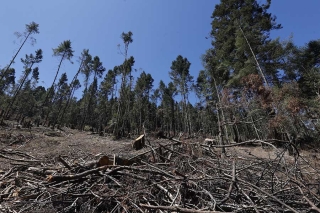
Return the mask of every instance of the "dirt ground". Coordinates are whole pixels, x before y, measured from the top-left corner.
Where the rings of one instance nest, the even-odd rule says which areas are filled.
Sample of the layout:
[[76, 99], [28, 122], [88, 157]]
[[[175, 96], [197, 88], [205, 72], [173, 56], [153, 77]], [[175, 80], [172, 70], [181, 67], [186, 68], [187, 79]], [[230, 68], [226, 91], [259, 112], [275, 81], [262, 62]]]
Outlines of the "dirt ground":
[[[139, 154], [145, 152], [147, 148], [138, 151], [133, 149], [131, 144], [134, 138], [125, 138], [118, 140], [113, 140], [111, 136], [100, 136], [91, 132], [74, 130], [75, 129], [63, 128], [60, 130], [53, 130], [49, 128], [41, 126], [39, 127], [33, 127], [30, 129], [17, 127], [16, 123], [8, 122], [9, 126], [0, 126], [0, 150], [19, 151], [34, 157], [34, 159], [39, 159], [47, 161], [51, 161], [60, 155], [67, 158], [69, 157], [73, 159], [77, 158], [82, 161], [78, 163], [82, 163], [88, 159], [98, 159], [99, 156], [106, 155], [110, 157], [114, 155], [129, 158]], [[10, 166], [10, 159], [0, 158], [0, 170], [8, 169]], [[150, 143], [166, 143], [165, 140], [155, 140], [150, 138]]]
[[[276, 148], [271, 146], [231, 144], [226, 150], [226, 155], [222, 154], [222, 149], [215, 144], [206, 144], [204, 138], [198, 138], [174, 140], [158, 139], [151, 137], [152, 133], [147, 135], [146, 147], [138, 151], [133, 149], [131, 144], [137, 136], [115, 140], [108, 136], [100, 136], [91, 132], [81, 131], [66, 128], [55, 130], [45, 127], [22, 128], [11, 122], [7, 122], [8, 126], [0, 126], [0, 187], [2, 191], [0, 198], [0, 213], [6, 209], [25, 210], [32, 213], [37, 208], [41, 212], [54, 212], [61, 210], [75, 208], [73, 204], [78, 200], [77, 208], [83, 208], [85, 212], [93, 208], [102, 208], [104, 212], [110, 212], [110, 209], [117, 208], [117, 203], [128, 202], [126, 208], [135, 209], [137, 205], [155, 208], [145, 203], [144, 195], [153, 195], [147, 201], [157, 199], [158, 203], [167, 204], [163, 199], [163, 189], [167, 194], [169, 188], [173, 194], [178, 194], [183, 182], [191, 178], [187, 185], [183, 186], [191, 192], [203, 193], [209, 190], [212, 196], [221, 201], [225, 195], [230, 202], [226, 206], [229, 210], [237, 198], [232, 195], [238, 192], [238, 187], [229, 187], [235, 184], [245, 191], [255, 191], [256, 195], [251, 198], [262, 197], [261, 201], [269, 197], [278, 196], [282, 203], [278, 206], [271, 206], [278, 211], [264, 210], [272, 201], [268, 200], [259, 207], [262, 212], [283, 212], [283, 203], [292, 198], [293, 203], [287, 203], [287, 208], [297, 208], [296, 203], [300, 205], [298, 212], [311, 212], [303, 210], [315, 208], [312, 202], [319, 203], [317, 198], [320, 193], [319, 179], [320, 155], [318, 149], [299, 150], [299, 155], [289, 155], [285, 148]], [[109, 164], [92, 168], [90, 162], [98, 162], [106, 156], [113, 157], [113, 155], [127, 160], [136, 156], [142, 159], [127, 166], [126, 164]], [[92, 196], [99, 198], [99, 205], [92, 198], [84, 200], [83, 196], [89, 196], [88, 192], [93, 190]], [[190, 197], [192, 205], [201, 201], [192, 201], [191, 197], [200, 197], [213, 199], [209, 196], [200, 195]], [[44, 206], [41, 205], [50, 197], [56, 197]], [[41, 202], [35, 202], [32, 196], [41, 197]], [[242, 208], [247, 208], [247, 202], [243, 202]], [[100, 200], [104, 200], [105, 204], [100, 206]], [[206, 190], [197, 190], [200, 185]], [[309, 203], [301, 201], [307, 198]], [[273, 194], [266, 196], [267, 191]], [[86, 185], [85, 191], [80, 190]], [[142, 196], [137, 196], [137, 190]], [[148, 212], [155, 212], [154, 209]]]
[[[150, 148], [145, 148], [137, 151], [133, 149], [131, 144], [135, 137], [118, 140], [114, 140], [109, 136], [100, 136], [91, 132], [81, 131], [65, 128], [61, 130], [55, 130], [45, 127], [32, 127], [31, 129], [23, 128], [17, 128], [17, 124], [7, 121], [8, 126], [0, 126], [0, 150], [20, 151], [28, 154], [36, 159], [40, 159], [50, 162], [60, 155], [61, 156], [74, 159], [76, 158], [83, 162], [87, 159], [98, 159], [99, 156], [106, 155], [110, 157], [114, 155], [129, 158], [135, 156], [148, 150]], [[277, 155], [284, 149], [263, 148], [260, 146], [237, 146], [226, 149], [230, 156], [242, 159], [252, 159], [256, 158], [271, 159], [276, 159]], [[320, 168], [320, 154], [318, 149], [300, 150], [300, 154], [306, 161], [310, 162], [316, 168]], [[0, 169], [2, 170], [10, 168], [10, 159], [0, 157]], [[169, 140], [161, 139], [156, 139], [151, 137], [147, 139], [154, 145], [158, 143], [166, 144]], [[182, 138], [181, 141], [187, 143], [202, 143], [204, 139], [200, 138], [187, 140]], [[283, 152], [285, 159], [289, 162], [294, 162], [294, 156], [290, 156], [287, 152]], [[220, 149], [216, 149], [218, 153], [222, 151]]]
[[[130, 152], [131, 148], [130, 140], [113, 141], [107, 137], [100, 137], [97, 135], [90, 134], [90, 132], [82, 132], [70, 129], [64, 129], [64, 131], [57, 130], [55, 131], [45, 127], [34, 127], [30, 129], [20, 129], [9, 127], [2, 127], [0, 131], [0, 150], [6, 150], [21, 151], [30, 155], [37, 159], [45, 159], [49, 161], [60, 155], [63, 156], [80, 156], [84, 161], [87, 157], [91, 158], [100, 154], [121, 154], [121, 152], [126, 153]], [[6, 169], [8, 160], [9, 159], [0, 159], [0, 169]]]

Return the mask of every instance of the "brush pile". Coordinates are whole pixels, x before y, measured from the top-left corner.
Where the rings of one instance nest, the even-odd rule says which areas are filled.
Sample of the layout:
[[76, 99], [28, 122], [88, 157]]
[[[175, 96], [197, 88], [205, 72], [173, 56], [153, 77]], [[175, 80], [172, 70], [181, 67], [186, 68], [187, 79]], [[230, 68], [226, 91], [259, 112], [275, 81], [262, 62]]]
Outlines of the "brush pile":
[[238, 156], [232, 151], [235, 146], [225, 147], [225, 154], [221, 146], [196, 143], [184, 143], [170, 140], [165, 144], [157, 144], [144, 148], [138, 156], [133, 156], [129, 159], [115, 161], [120, 158], [109, 156], [97, 156], [91, 159], [80, 152], [76, 152], [68, 156], [58, 156], [54, 159], [36, 159], [29, 154], [19, 151], [4, 149], [0, 151], [0, 158], [5, 159], [10, 166], [8, 170], [0, 172], [0, 212], [147, 212], [192, 212], [196, 213], [221, 212], [293, 212], [297, 213], [308, 212], [319, 212], [320, 196], [319, 174], [318, 169], [297, 153], [291, 160], [284, 158], [286, 149], [277, 149], [275, 158], [244, 157]]

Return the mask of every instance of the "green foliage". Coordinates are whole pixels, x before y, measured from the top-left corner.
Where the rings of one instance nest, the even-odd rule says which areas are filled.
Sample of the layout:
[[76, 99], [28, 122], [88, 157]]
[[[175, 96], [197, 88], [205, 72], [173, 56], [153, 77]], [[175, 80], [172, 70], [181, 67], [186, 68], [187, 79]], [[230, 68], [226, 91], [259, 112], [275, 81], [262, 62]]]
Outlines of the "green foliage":
[[[128, 55], [128, 47], [133, 41], [133, 33], [129, 31], [120, 35], [124, 46], [123, 62], [105, 73], [106, 69], [98, 56], [92, 57], [87, 48], [80, 53], [78, 70], [69, 83], [67, 73], [63, 73], [57, 81], [61, 65], [64, 60], [72, 61], [74, 54], [70, 40], [63, 41], [53, 51], [53, 56], [59, 57], [59, 65], [50, 89], [38, 85], [40, 70], [35, 65], [43, 60], [41, 48], [26, 56], [21, 60], [24, 69], [21, 77], [16, 82], [14, 70], [10, 66], [24, 44], [34, 34], [39, 33], [39, 25], [33, 22], [26, 26], [25, 32], [19, 35], [25, 38], [9, 65], [0, 71], [0, 105], [1, 113], [21, 121], [26, 117], [32, 118], [54, 128], [57, 124], [88, 131], [93, 129], [102, 132], [104, 128], [118, 138], [127, 134], [139, 134], [152, 131], [165, 130], [171, 137], [178, 132], [188, 132], [191, 138], [195, 133], [218, 136], [221, 144], [242, 139], [265, 139], [276, 138], [280, 134], [289, 134], [293, 135], [297, 132], [303, 133], [303, 138], [316, 138], [320, 131], [319, 117], [320, 113], [319, 101], [320, 97], [320, 40], [311, 41], [302, 47], [297, 47], [290, 39], [284, 42], [279, 39], [269, 39], [270, 32], [282, 28], [276, 21], [276, 17], [268, 12], [272, 0], [267, 0], [262, 3], [255, 0], [221, 0], [212, 13], [212, 47], [208, 49], [202, 57], [203, 68], [195, 79], [190, 73], [191, 62], [180, 54], [171, 62], [169, 74], [171, 81], [166, 84], [161, 79], [158, 88], [154, 88], [155, 79], [143, 70], [135, 80], [132, 73], [135, 69], [135, 57]], [[189, 94], [194, 91], [200, 101], [192, 105], [189, 101]], [[73, 95], [81, 86], [81, 82], [84, 86], [82, 95], [78, 101]], [[77, 77], [80, 73], [84, 76], [83, 83]]]
[[147, 74], [143, 71], [140, 75], [140, 76], [137, 80], [135, 88], [136, 95], [140, 97], [148, 97], [149, 99], [149, 95], [151, 88], [152, 90], [154, 80], [151, 75], [152, 74]]
[[190, 84], [192, 83], [193, 79], [194, 78], [190, 75], [189, 71], [191, 63], [189, 62], [187, 58], [183, 58], [180, 54], [179, 56], [177, 56], [176, 60], [172, 62], [172, 64], [170, 68], [171, 70], [169, 73], [169, 75], [174, 84], [178, 87], [179, 91], [182, 95], [183, 96], [187, 95], [190, 91]]
[[[92, 61], [88, 60], [92, 57], [88, 54], [88, 50], [83, 53], [87, 56], [84, 61], [85, 63], [84, 69], [82, 71], [85, 75], [85, 83], [86, 87], [84, 93], [83, 104], [83, 108], [82, 121], [79, 129], [83, 129], [87, 119], [89, 121], [90, 126], [95, 126], [94, 122], [97, 118], [99, 113], [99, 110], [88, 110], [91, 109], [95, 109], [98, 105], [97, 100], [99, 100], [98, 97], [98, 78], [101, 78], [105, 70], [106, 70], [99, 58], [98, 56], [95, 56]], [[93, 82], [90, 84], [88, 92], [87, 89], [88, 80], [92, 72], [94, 75]]]
[[113, 88], [116, 83], [116, 74], [115, 70], [108, 70], [107, 74], [106, 75], [101, 83], [100, 87], [100, 91], [104, 98], [107, 99], [108, 99], [108, 97], [114, 93]]
[[26, 54], [25, 59], [21, 59], [21, 61], [24, 65], [24, 68], [32, 67], [32, 65], [36, 63], [40, 63], [41, 62], [43, 58], [42, 54], [42, 50], [40, 49], [39, 49], [35, 51], [35, 57], [33, 54], [27, 55]]
[[31, 24], [26, 24], [26, 31], [27, 33], [31, 33], [38, 34], [39, 32], [39, 24], [38, 24], [34, 22], [29, 23]]
[[132, 35], [133, 37], [133, 33], [130, 31], [127, 33], [122, 32], [124, 33], [122, 33], [121, 38], [122, 38], [125, 45], [128, 45], [133, 42]]
[[[277, 68], [274, 63], [274, 59], [276, 56], [276, 52], [278, 47], [274, 47], [276, 43], [273, 43], [269, 38], [269, 34], [271, 30], [281, 29], [281, 25], [276, 23], [276, 18], [266, 11], [270, 8], [271, 1], [268, 0], [265, 4], [260, 5], [256, 0], [248, 0], [244, 1], [232, 0], [222, 0], [220, 4], [216, 5], [215, 9], [212, 15], [212, 28], [211, 35], [213, 38], [212, 44], [215, 51], [210, 56], [215, 58], [211, 64], [217, 67], [221, 67], [226, 73], [222, 75], [224, 80], [225, 78], [230, 85], [238, 84], [241, 78], [251, 73], [257, 73], [257, 67], [249, 46], [246, 41], [247, 38], [258, 61], [267, 75], [276, 76]], [[219, 69], [214, 73], [218, 72], [215, 76], [220, 76]], [[265, 69], [272, 65], [275, 69]]]
[[0, 75], [3, 77], [0, 80], [0, 94], [4, 95], [6, 90], [7, 91], [10, 87], [11, 86], [15, 85], [15, 69], [13, 68], [9, 68], [11, 69], [4, 69], [0, 70]]
[[55, 77], [45, 99], [43, 106], [51, 102], [54, 97], [55, 90], [54, 89], [54, 85], [57, 77], [59, 73], [62, 62], [66, 59], [70, 61], [73, 56], [73, 52], [71, 45], [71, 41], [69, 40], [65, 40], [67, 41], [63, 41], [58, 47], [53, 49], [53, 55], [55, 56], [59, 56], [60, 58], [60, 62], [57, 69]]
[[85, 77], [84, 81], [85, 89], [86, 91], [87, 89], [89, 78], [91, 74], [92, 68], [91, 70], [92, 62], [92, 57], [89, 53], [89, 51], [90, 50], [86, 49], [81, 53], [81, 62], [82, 60], [79, 70], [80, 74], [81, 72]]
[[103, 73], [106, 70], [103, 66], [101, 61], [100, 63], [100, 58], [97, 56], [95, 56], [92, 63], [92, 69], [94, 73], [95, 77], [101, 78]]
[[311, 99], [317, 96], [320, 97], [320, 44], [320, 40], [309, 41], [304, 47], [297, 48], [296, 53], [291, 59], [291, 63], [295, 69], [295, 73], [298, 73], [297, 78], [298, 78], [299, 86], [304, 94], [307, 98]]
[[144, 122], [150, 123], [149, 120], [150, 116], [149, 115], [151, 105], [150, 100], [150, 92], [153, 86], [153, 82], [154, 80], [151, 75], [152, 74], [147, 74], [143, 71], [138, 78], [136, 82], [136, 85], [134, 91], [135, 97], [132, 111], [133, 111], [135, 115], [134, 117], [135, 123], [137, 123], [138, 132], [140, 132], [140, 128], [141, 128]]
[[[1, 81], [2, 79], [7, 77], [8, 75], [7, 71], [12, 73], [12, 70], [10, 70], [11, 65], [13, 64], [15, 59], [22, 48], [27, 40], [30, 38], [32, 42], [32, 44], [35, 43], [36, 40], [32, 37], [29, 36], [36, 33], [39, 33], [39, 28], [38, 30], [39, 25], [34, 22], [30, 22], [32, 23], [26, 25], [26, 29], [24, 33], [20, 33], [18, 32], [14, 33], [16, 34], [18, 38], [22, 36], [26, 37], [20, 46], [18, 50], [13, 57], [8, 66], [2, 71], [1, 70], [0, 77], [0, 87], [1, 85]], [[41, 53], [40, 53], [41, 55], [43, 54]], [[3, 91], [2, 89], [1, 91]]]
[[121, 36], [121, 37], [125, 46], [125, 54], [124, 52], [125, 59], [127, 59], [127, 55], [129, 44], [131, 44], [133, 41], [133, 37], [132, 39], [133, 34], [130, 30], [128, 33], [124, 33], [124, 31]]
[[53, 49], [53, 54], [54, 56], [58, 56], [61, 57], [61, 60], [65, 60], [66, 59], [70, 61], [73, 56], [73, 52], [74, 52], [72, 49], [71, 45], [71, 41], [70, 40], [66, 40], [62, 42], [58, 47]]

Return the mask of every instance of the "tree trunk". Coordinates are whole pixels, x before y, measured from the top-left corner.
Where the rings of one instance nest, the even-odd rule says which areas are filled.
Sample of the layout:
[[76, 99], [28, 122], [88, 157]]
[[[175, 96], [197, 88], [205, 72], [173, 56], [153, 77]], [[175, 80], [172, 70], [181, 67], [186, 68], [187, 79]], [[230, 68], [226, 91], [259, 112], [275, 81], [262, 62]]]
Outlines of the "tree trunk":
[[81, 60], [80, 66], [78, 70], [70, 84], [71, 85], [73, 86], [70, 89], [70, 91], [68, 95], [67, 101], [64, 108], [63, 109], [61, 116], [59, 118], [60, 111], [59, 109], [58, 115], [56, 120], [55, 120], [53, 125], [55, 126], [56, 122], [58, 122], [59, 123], [61, 119], [64, 115], [66, 110], [69, 105], [69, 103], [71, 99], [73, 96], [74, 91], [74, 87], [73, 85], [79, 74], [81, 70], [82, 65], [84, 60], [82, 58], [82, 62]]
[[11, 108], [15, 101], [20, 91], [24, 84], [24, 83], [31, 71], [32, 67], [34, 64], [33, 62], [30, 67], [31, 68], [26, 68], [31, 70], [30, 71], [30, 72], [27, 72], [27, 69], [26, 72], [22, 80], [22, 81], [15, 92], [12, 100], [7, 107], [5, 111], [4, 117], [7, 117], [9, 113], [10, 108]]
[[[217, 108], [218, 112], [218, 115], [220, 110], [221, 110], [221, 114], [222, 120], [221, 122], [223, 123], [225, 133], [226, 141], [229, 142], [228, 133], [227, 126], [225, 124], [225, 119], [224, 112], [220, 105], [221, 103], [221, 101], [218, 89], [216, 83], [215, 78], [213, 78], [216, 91], [219, 104], [219, 108]], [[221, 125], [221, 124], [222, 123], [218, 124]]]
[[[60, 61], [58, 67], [55, 77], [51, 86], [45, 98], [44, 103], [42, 106], [43, 107], [46, 103], [47, 105], [47, 101], [48, 101], [47, 99], [49, 98], [49, 94], [50, 96], [52, 91], [54, 95], [54, 84], [58, 75], [58, 74], [60, 70], [61, 65], [65, 55], [65, 54], [64, 52], [63, 56], [62, 56]], [[49, 103], [51, 101], [50, 99]]]
[[10, 62], [6, 69], [0, 77], [0, 80], [2, 80], [6, 73], [7, 71], [8, 73], [8, 71], [15, 59], [22, 48], [27, 40], [31, 34], [31, 32], [29, 32], [25, 39], [14, 56]]
[[240, 25], [239, 26], [239, 27], [248, 45], [253, 56], [255, 60], [261, 75], [264, 81], [267, 86], [268, 88], [269, 86], [269, 85], [263, 72], [260, 66], [254, 53], [249, 42], [242, 29]]

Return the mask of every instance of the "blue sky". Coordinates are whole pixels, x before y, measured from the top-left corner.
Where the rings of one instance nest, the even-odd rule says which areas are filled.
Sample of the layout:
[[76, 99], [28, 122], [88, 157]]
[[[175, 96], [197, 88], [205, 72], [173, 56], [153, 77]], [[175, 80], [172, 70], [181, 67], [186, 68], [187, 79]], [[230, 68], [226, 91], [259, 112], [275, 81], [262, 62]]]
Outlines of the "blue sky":
[[[18, 79], [23, 66], [20, 60], [26, 54], [34, 53], [36, 49], [41, 48], [44, 53], [43, 62], [39, 63], [40, 79], [40, 85], [47, 87], [51, 85], [60, 59], [52, 56], [52, 48], [56, 48], [63, 40], [71, 40], [74, 51], [73, 65], [65, 60], [59, 73], [67, 72], [68, 78], [72, 79], [78, 68], [77, 59], [84, 48], [89, 49], [93, 56], [99, 56], [107, 70], [122, 63], [124, 57], [118, 53], [117, 44], [122, 44], [120, 36], [122, 32], [133, 31], [133, 42], [129, 47], [129, 55], [134, 56], [136, 62], [134, 68], [138, 70], [135, 76], [139, 75], [142, 70], [152, 75], [155, 81], [153, 86], [157, 87], [161, 78], [167, 84], [170, 80], [168, 75], [172, 61], [180, 54], [191, 62], [190, 73], [196, 78], [202, 68], [200, 57], [210, 46], [210, 40], [205, 39], [211, 28], [211, 17], [215, 4], [219, 3], [219, 0], [90, 0], [56, 0], [52, 1], [36, 0], [29, 1], [13, 0], [5, 0], [1, 2], [0, 25], [1, 29], [0, 50], [0, 67], [6, 66], [19, 46], [19, 42], [14, 35], [15, 31], [23, 32], [26, 24], [33, 21], [39, 24], [40, 34], [36, 34], [37, 43], [32, 47], [28, 42], [23, 48], [13, 66], [16, 70]], [[287, 39], [293, 33], [293, 39], [297, 45], [303, 45], [310, 40], [320, 38], [320, 29], [319, 25], [320, 15], [320, 0], [301, 1], [295, 0], [273, 0], [270, 12], [277, 16], [277, 22], [283, 24], [283, 29], [271, 34], [273, 38], [278, 36], [282, 39]], [[83, 87], [75, 94], [80, 95]], [[195, 99], [193, 94], [189, 99]]]

